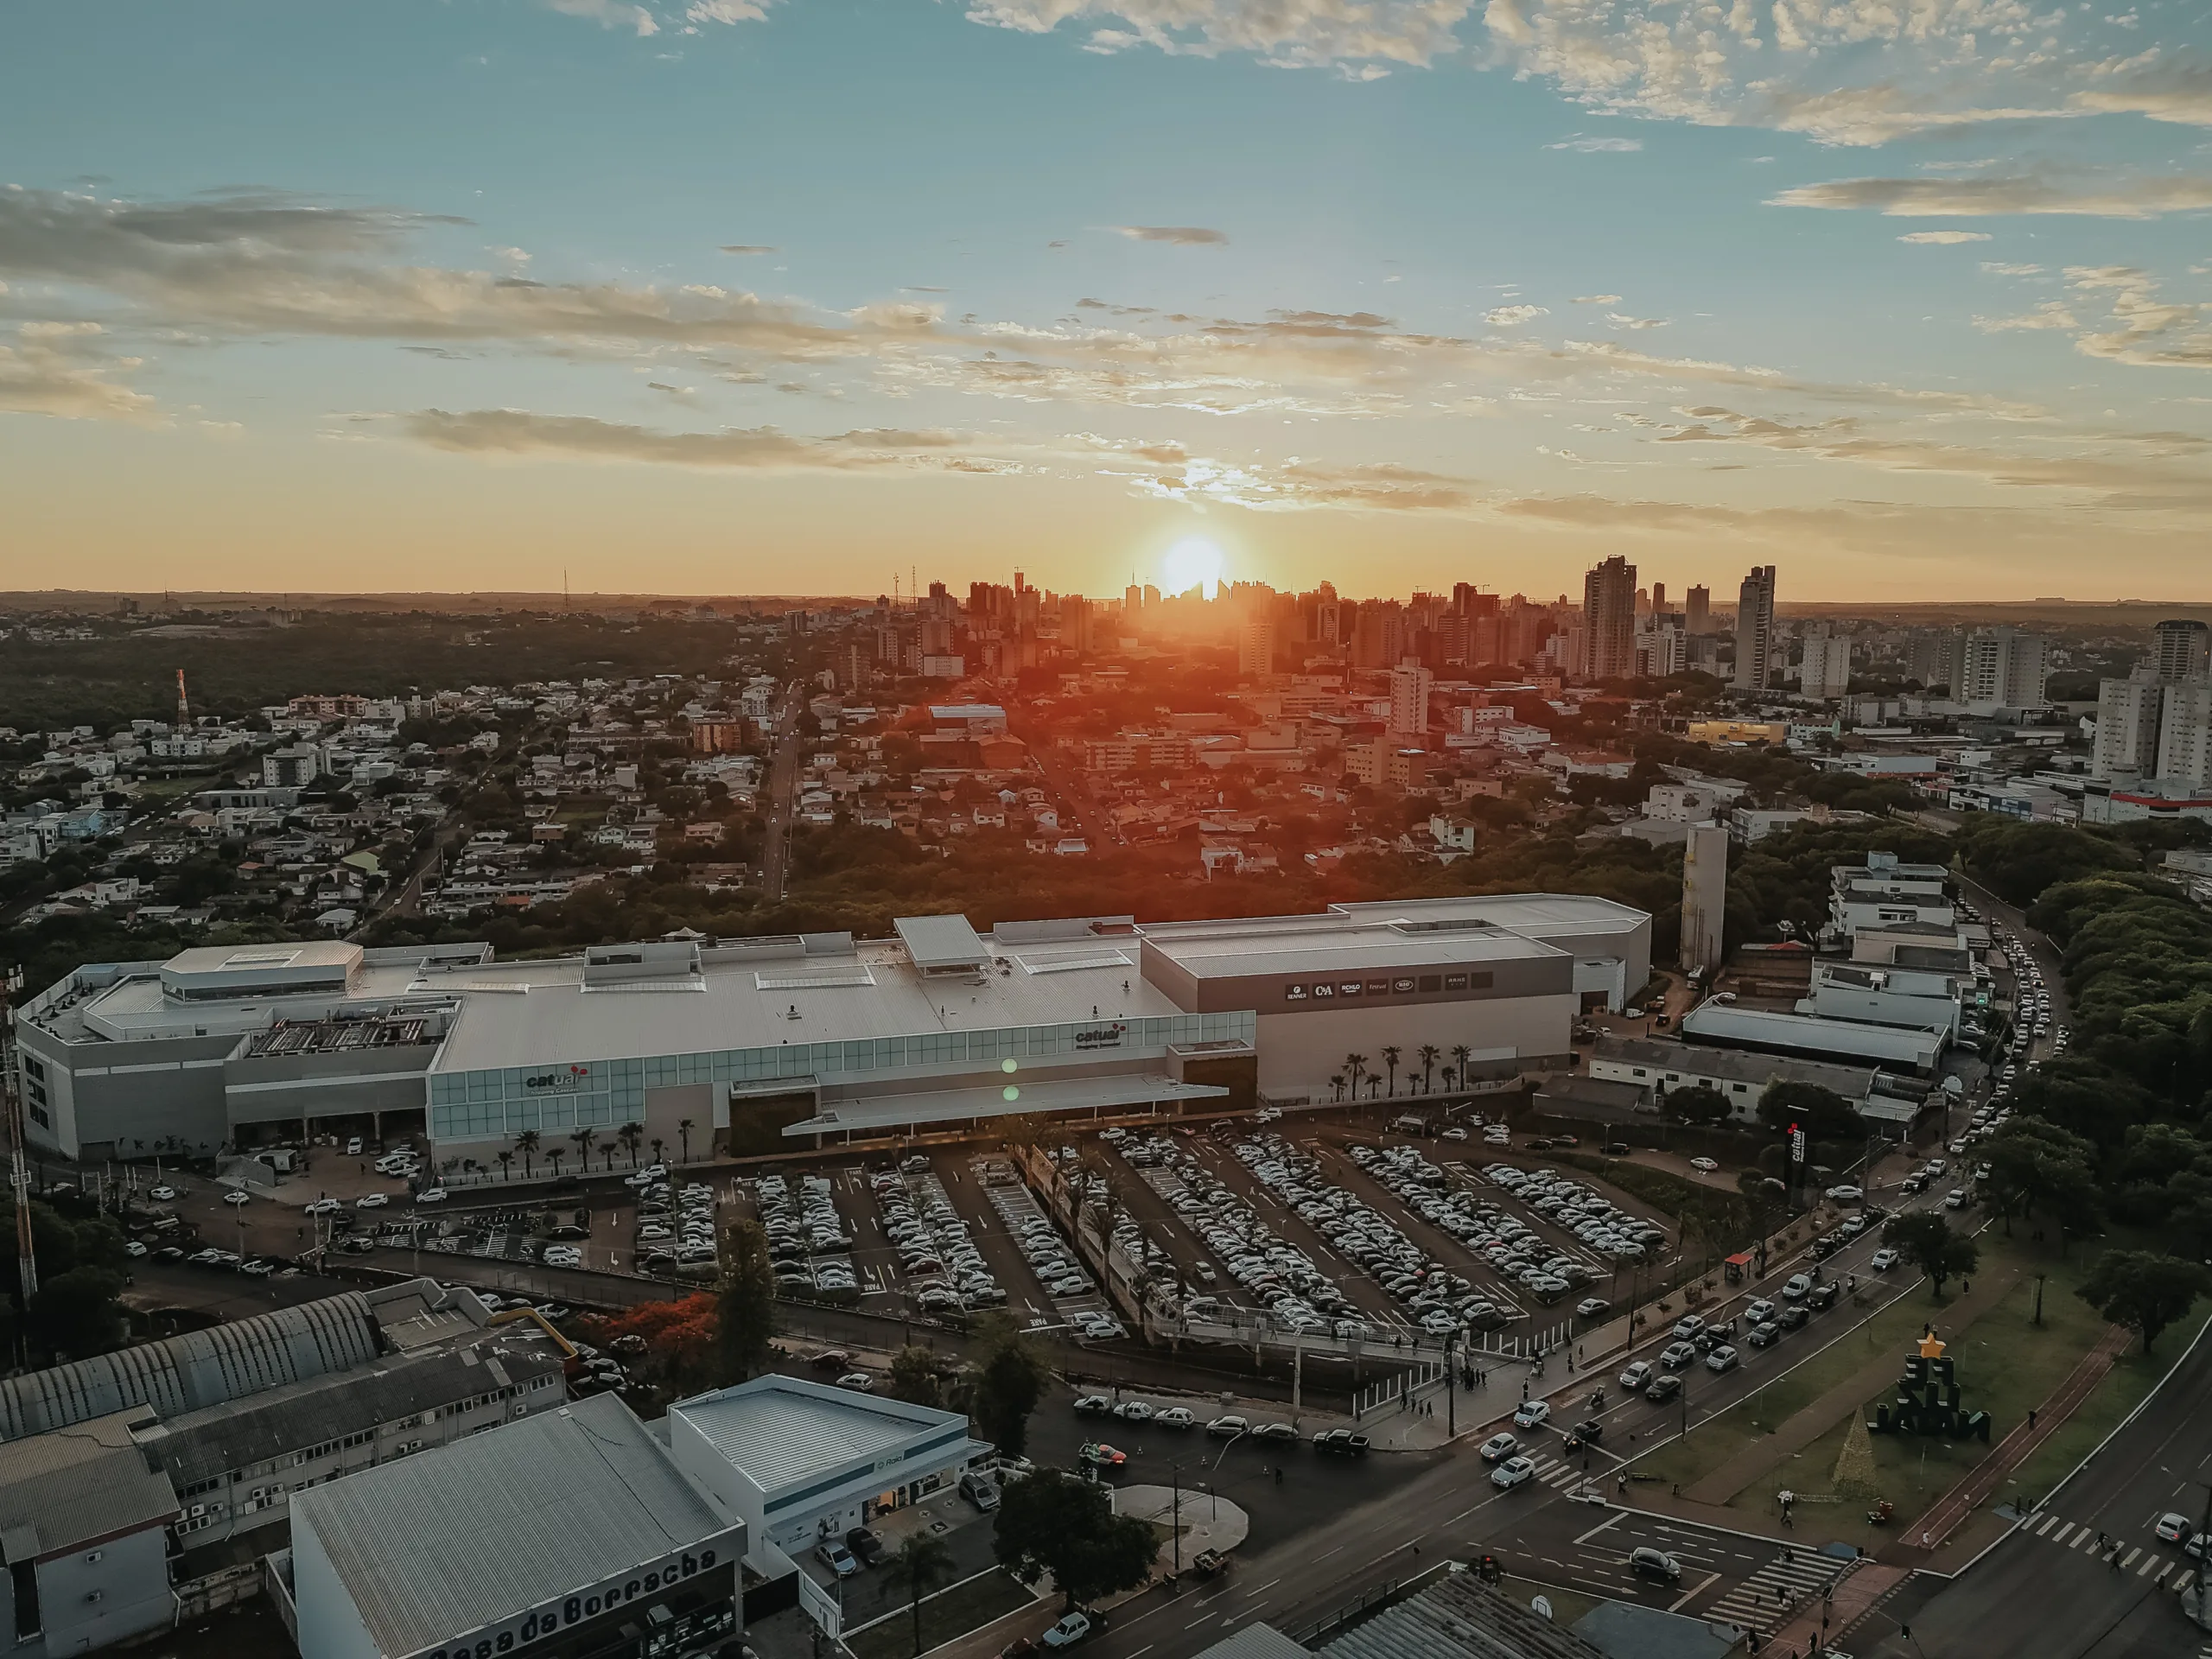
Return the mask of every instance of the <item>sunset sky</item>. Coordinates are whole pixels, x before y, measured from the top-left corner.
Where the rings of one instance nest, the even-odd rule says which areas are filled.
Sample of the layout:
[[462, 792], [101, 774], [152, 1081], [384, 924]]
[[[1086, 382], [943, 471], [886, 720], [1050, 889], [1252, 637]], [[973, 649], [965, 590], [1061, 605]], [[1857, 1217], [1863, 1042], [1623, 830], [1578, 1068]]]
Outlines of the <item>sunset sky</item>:
[[99, 0], [0, 10], [0, 588], [550, 589], [871, 594], [919, 573], [1112, 594], [1192, 535], [1218, 543], [1231, 575], [1366, 594], [1467, 582], [1548, 595], [1616, 550], [1676, 588], [1778, 563], [1786, 599], [2212, 596], [2212, 5], [1966, 0]]

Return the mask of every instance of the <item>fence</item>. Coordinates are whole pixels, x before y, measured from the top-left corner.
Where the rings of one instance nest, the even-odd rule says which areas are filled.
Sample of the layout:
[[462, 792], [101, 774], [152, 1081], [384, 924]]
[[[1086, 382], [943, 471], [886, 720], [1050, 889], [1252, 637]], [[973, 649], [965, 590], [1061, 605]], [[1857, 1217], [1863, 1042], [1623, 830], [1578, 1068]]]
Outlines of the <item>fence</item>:
[[1354, 1394], [1351, 1414], [1355, 1421], [1420, 1389], [1449, 1378], [1449, 1369], [1440, 1362], [1421, 1362]]
[[1284, 1632], [1301, 1646], [1312, 1648], [1323, 1637], [1340, 1632], [1366, 1616], [1419, 1592], [1441, 1576], [1465, 1569], [1459, 1563], [1447, 1560], [1404, 1579], [1389, 1580], [1363, 1593], [1308, 1626]]

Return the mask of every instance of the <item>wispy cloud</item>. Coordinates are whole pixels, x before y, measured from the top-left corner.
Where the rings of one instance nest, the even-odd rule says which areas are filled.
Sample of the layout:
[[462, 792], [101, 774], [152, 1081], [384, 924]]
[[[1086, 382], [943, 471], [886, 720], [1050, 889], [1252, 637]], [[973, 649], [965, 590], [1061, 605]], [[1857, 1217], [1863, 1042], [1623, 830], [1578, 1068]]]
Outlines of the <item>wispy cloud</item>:
[[1954, 245], [1992, 241], [1994, 238], [1989, 233], [1950, 230], [1908, 232], [1895, 238], [1902, 244], [1918, 245]]
[[1530, 303], [1520, 303], [1492, 308], [1484, 314], [1484, 321], [1494, 327], [1509, 327], [1520, 326], [1541, 316], [1548, 315], [1548, 308]]
[[1644, 147], [1642, 140], [1630, 137], [1576, 135], [1567, 139], [1546, 145], [1546, 149], [1591, 153], [1630, 153], [1641, 151]]
[[1117, 226], [1110, 227], [1116, 233], [1135, 241], [1185, 245], [1226, 245], [1230, 239], [1226, 233], [1216, 229], [1193, 226]]
[[76, 419], [117, 420], [145, 423], [156, 416], [156, 399], [129, 388], [117, 378], [141, 367], [139, 358], [109, 356], [104, 350], [103, 329], [92, 322], [29, 321], [20, 325], [12, 343], [0, 336], [0, 410]]
[[2069, 185], [2033, 174], [1967, 179], [1869, 177], [1808, 185], [1788, 189], [1770, 199], [1770, 205], [1840, 210], [1871, 210], [1897, 217], [1965, 217], [2001, 215], [2068, 215], [2146, 219], [2166, 213], [2212, 207], [2212, 177], [2183, 175], [2123, 177], [2099, 184]]
[[778, 246], [768, 245], [720, 245], [719, 251], [734, 256], [752, 257], [772, 255], [781, 251]]
[[642, 38], [658, 35], [660, 25], [652, 11], [645, 6], [622, 0], [544, 0], [553, 11], [594, 22], [607, 29], [627, 29]]

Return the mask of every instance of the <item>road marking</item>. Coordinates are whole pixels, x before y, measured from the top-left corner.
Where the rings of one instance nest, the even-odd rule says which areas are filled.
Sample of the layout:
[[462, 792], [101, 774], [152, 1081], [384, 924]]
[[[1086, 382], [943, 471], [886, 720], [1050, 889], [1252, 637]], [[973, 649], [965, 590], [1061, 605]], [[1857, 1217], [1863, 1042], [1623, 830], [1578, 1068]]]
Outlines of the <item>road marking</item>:
[[[1325, 1552], [1320, 1555], [1314, 1558], [1317, 1562], [1321, 1560], [1325, 1560], [1329, 1556], [1339, 1552], [1345, 1546], [1339, 1544]], [[1462, 1513], [1471, 1513], [1471, 1510]], [[1130, 1659], [1135, 1659], [1133, 1655]]]
[[2055, 1513], [2046, 1516], [2036, 1531], [2036, 1535], [2039, 1537], [2049, 1534], [2054, 1527], [2059, 1523], [2059, 1518]]
[[2177, 1593], [2186, 1590], [2194, 1578], [2194, 1569], [2184, 1568], [2173, 1580], [2170, 1587]]
[[1259, 1595], [1281, 1582], [1280, 1577], [1254, 1589], [1242, 1593], [1248, 1597]]
[[2063, 1524], [2051, 1541], [2063, 1547], [2068, 1543], [2069, 1535], [2074, 1531], [2074, 1523], [2069, 1522]]
[[1616, 1510], [1611, 1513], [1605, 1520], [1573, 1541], [1578, 1546], [1612, 1527], [1624, 1518], [1625, 1511]]
[[1195, 1629], [1199, 1625], [1210, 1622], [1218, 1616], [1211, 1611], [1203, 1615], [1198, 1619], [1192, 1622], [1185, 1626], [1185, 1630]]
[[2130, 1550], [2125, 1560], [2120, 1563], [2123, 1571], [2133, 1566], [2138, 1556], [2142, 1554], [2140, 1546]]
[[1721, 1576], [1720, 1573], [1713, 1572], [1700, 1583], [1685, 1592], [1669, 1606], [1669, 1612], [1678, 1611], [1685, 1604], [1718, 1581]]
[[2141, 1565], [2137, 1570], [2137, 1576], [2144, 1576], [2148, 1574], [2153, 1567], [2159, 1565], [2160, 1558], [2153, 1554], [2146, 1554]]

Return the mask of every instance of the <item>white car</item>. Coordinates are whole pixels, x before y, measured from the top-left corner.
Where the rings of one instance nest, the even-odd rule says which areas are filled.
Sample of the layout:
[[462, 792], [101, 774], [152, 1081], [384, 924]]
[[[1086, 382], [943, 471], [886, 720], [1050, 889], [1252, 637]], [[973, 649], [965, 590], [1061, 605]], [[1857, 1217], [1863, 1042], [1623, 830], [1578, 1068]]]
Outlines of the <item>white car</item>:
[[1708, 1157], [1699, 1156], [1692, 1158], [1689, 1161], [1691, 1167], [1703, 1173], [1710, 1173], [1717, 1172], [1719, 1167], [1718, 1161]]
[[1814, 1281], [1809, 1275], [1802, 1273], [1794, 1275], [1785, 1283], [1782, 1294], [1785, 1300], [1795, 1301], [1801, 1300], [1808, 1294], [1813, 1287]]
[[134, 1239], [124, 1242], [124, 1249], [126, 1255], [134, 1258], [145, 1256], [149, 1253], [148, 1246], [138, 1240]]
[[1195, 1421], [1194, 1415], [1187, 1408], [1172, 1407], [1156, 1413], [1154, 1421], [1157, 1426], [1171, 1428], [1184, 1429], [1192, 1427]]
[[1114, 1408], [1113, 1415], [1124, 1421], [1134, 1423], [1142, 1423], [1151, 1421], [1154, 1415], [1154, 1409], [1149, 1402], [1142, 1400], [1133, 1399], [1125, 1401]]
[[149, 1197], [159, 1202], [168, 1202], [175, 1200], [180, 1195], [177, 1190], [172, 1186], [165, 1184], [156, 1185], [149, 1189]]
[[1246, 1433], [1249, 1427], [1249, 1420], [1241, 1415], [1227, 1414], [1209, 1421], [1205, 1426], [1208, 1434], [1224, 1438], [1229, 1438]]
[[1640, 1391], [1651, 1379], [1654, 1369], [1650, 1362], [1639, 1360], [1631, 1363], [1620, 1373], [1617, 1380], [1621, 1388], [1630, 1393]]
[[233, 1191], [226, 1194], [223, 1200], [226, 1204], [235, 1206], [245, 1205], [251, 1201], [251, 1194], [243, 1191]]
[[318, 1216], [336, 1213], [344, 1207], [339, 1199], [325, 1198], [312, 1202], [304, 1206], [303, 1213], [309, 1216]]
[[379, 1192], [365, 1195], [355, 1201], [356, 1209], [383, 1207], [389, 1203], [389, 1195]]
[[1520, 1451], [1520, 1444], [1516, 1437], [1510, 1433], [1501, 1432], [1490, 1438], [1479, 1450], [1484, 1461], [1496, 1463], [1511, 1457]]
[[1043, 1633], [1039, 1639], [1044, 1647], [1054, 1649], [1072, 1645], [1081, 1641], [1090, 1634], [1094, 1627], [1093, 1618], [1081, 1611], [1066, 1615]]
[[1535, 1472], [1535, 1465], [1533, 1460], [1526, 1457], [1515, 1457], [1500, 1465], [1491, 1474], [1492, 1485], [1503, 1490], [1510, 1490], [1532, 1479]]
[[1522, 1403], [1514, 1414], [1513, 1420], [1517, 1427], [1531, 1429], [1542, 1426], [1551, 1414], [1551, 1408], [1548, 1402], [1541, 1400], [1530, 1400]]
[[1870, 1260], [1870, 1266], [1875, 1272], [1885, 1272], [1896, 1266], [1902, 1258], [1897, 1249], [1885, 1247], [1875, 1251]]
[[447, 1191], [441, 1187], [432, 1187], [417, 1194], [415, 1201], [418, 1204], [429, 1204], [442, 1202], [448, 1198]]

